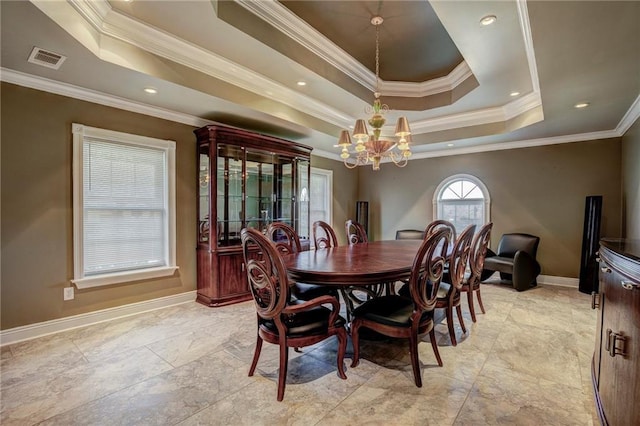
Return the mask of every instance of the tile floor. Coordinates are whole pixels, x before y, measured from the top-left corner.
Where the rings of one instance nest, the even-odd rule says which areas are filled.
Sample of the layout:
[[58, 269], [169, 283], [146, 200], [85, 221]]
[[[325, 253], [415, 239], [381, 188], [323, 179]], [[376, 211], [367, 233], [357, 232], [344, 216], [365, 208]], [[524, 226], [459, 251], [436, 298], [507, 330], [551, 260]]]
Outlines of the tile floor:
[[436, 326], [443, 366], [438, 368], [429, 342], [419, 344], [424, 386], [414, 386], [407, 345], [401, 341], [363, 341], [363, 357], [358, 367], [350, 368], [351, 346], [346, 357], [348, 380], [342, 380], [336, 375], [335, 359], [336, 343], [333, 339], [291, 355], [284, 402], [276, 402], [278, 354], [276, 345], [265, 344], [255, 376], [247, 377], [255, 341], [255, 314], [251, 302], [214, 309], [193, 302], [2, 347], [1, 356], [1, 425], [276, 425], [283, 424], [324, 425], [453, 425], [513, 424], [518, 425], [597, 425], [590, 379], [590, 365], [594, 344], [595, 312], [590, 309], [590, 298], [573, 289], [543, 285], [519, 294], [510, 287], [496, 283], [483, 285], [482, 291], [487, 311], [472, 325], [465, 300], [463, 304], [468, 332], [464, 336], [457, 323], [458, 347], [450, 346], [446, 324]]

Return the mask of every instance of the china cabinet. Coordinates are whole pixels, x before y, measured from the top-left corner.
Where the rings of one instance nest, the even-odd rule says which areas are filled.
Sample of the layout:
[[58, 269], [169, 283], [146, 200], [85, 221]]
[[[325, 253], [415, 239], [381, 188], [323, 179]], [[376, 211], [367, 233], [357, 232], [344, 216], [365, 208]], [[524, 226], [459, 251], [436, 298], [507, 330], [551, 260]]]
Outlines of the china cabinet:
[[592, 369], [592, 375], [597, 409], [602, 425], [640, 425], [640, 409], [638, 405], [640, 398], [640, 240], [628, 240], [601, 239], [598, 255], [599, 267], [599, 290], [592, 294], [592, 308], [598, 309], [596, 340]]
[[264, 231], [271, 221], [285, 222], [293, 227], [303, 242], [308, 242], [310, 233], [309, 214], [310, 147], [297, 143], [234, 128], [218, 125], [208, 125], [195, 131], [197, 142], [198, 185], [197, 276], [197, 301], [210, 306], [218, 306], [251, 299], [241, 250], [240, 231], [247, 226]]

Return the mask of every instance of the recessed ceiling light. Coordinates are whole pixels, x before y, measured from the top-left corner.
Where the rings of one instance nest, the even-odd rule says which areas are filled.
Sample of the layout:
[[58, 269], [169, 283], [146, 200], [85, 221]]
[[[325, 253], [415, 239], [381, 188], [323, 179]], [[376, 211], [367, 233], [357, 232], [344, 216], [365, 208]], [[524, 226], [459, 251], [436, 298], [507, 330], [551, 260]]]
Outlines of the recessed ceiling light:
[[306, 82], [301, 80], [302, 81], [298, 81], [296, 84], [299, 86], [306, 86], [307, 83]]
[[585, 108], [589, 106], [589, 103], [587, 102], [582, 102], [574, 105], [575, 108], [580, 109]]
[[452, 147], [455, 145], [453, 143], [449, 143], [448, 142], [447, 147]]
[[514, 91], [510, 93], [511, 98], [512, 97], [515, 97], [519, 95], [521, 93], [517, 91]]
[[497, 17], [494, 15], [488, 15], [480, 19], [480, 21], [481, 25], [486, 26], [490, 25], [496, 22], [497, 21]]
[[155, 94], [157, 93], [157, 89], [153, 87], [145, 87], [144, 90], [146, 93], [151, 94]]

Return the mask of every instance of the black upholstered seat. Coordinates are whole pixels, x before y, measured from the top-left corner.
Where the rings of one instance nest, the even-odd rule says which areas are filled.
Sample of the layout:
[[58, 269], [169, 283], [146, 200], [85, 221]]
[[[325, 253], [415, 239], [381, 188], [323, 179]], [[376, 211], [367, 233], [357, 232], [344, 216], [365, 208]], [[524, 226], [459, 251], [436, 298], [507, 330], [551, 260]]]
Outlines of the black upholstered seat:
[[337, 336], [338, 342], [337, 362], [338, 374], [342, 379], [346, 379], [344, 368], [344, 357], [346, 352], [347, 336], [344, 319], [339, 314], [340, 305], [336, 298], [326, 295], [307, 301], [292, 299], [290, 286], [285, 265], [274, 243], [254, 228], [246, 228], [241, 231], [242, 246], [246, 272], [250, 290], [253, 297], [257, 315], [258, 328], [256, 346], [251, 366], [249, 370], [249, 377], [254, 374], [260, 355], [263, 341], [278, 345], [280, 350], [277, 398], [279, 402], [284, 398], [288, 361], [288, 348], [292, 347], [297, 348], [313, 345], [333, 336]]
[[511, 280], [515, 289], [520, 292], [538, 284], [536, 280], [542, 269], [536, 259], [537, 251], [540, 239], [536, 236], [524, 233], [509, 233], [502, 236], [498, 246], [497, 253], [488, 250], [487, 255], [484, 261], [484, 270], [489, 271], [499, 271], [502, 279]]

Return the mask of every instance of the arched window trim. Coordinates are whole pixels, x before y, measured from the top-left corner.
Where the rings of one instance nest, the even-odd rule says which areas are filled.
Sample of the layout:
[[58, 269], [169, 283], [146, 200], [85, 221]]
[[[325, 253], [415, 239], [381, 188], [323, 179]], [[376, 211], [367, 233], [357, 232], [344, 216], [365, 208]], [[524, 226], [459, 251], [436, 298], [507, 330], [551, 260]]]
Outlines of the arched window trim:
[[484, 199], [484, 214], [485, 212], [484, 222], [486, 223], [491, 221], [490, 202], [490, 195], [488, 189], [480, 179], [470, 174], [456, 174], [446, 178], [439, 184], [434, 192], [433, 201], [433, 218], [438, 220], [438, 202], [445, 188], [449, 186], [452, 182], [463, 179], [473, 182], [482, 192]]

